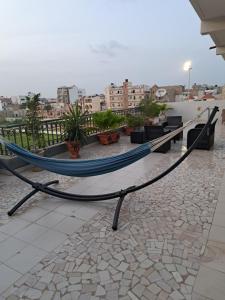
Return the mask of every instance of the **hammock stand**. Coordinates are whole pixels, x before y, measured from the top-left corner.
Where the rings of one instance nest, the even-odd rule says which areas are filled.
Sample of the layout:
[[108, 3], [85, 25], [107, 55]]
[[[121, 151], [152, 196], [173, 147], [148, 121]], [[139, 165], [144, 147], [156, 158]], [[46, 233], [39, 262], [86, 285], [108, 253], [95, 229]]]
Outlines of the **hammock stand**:
[[40, 191], [49, 195], [64, 199], [75, 201], [97, 201], [108, 200], [112, 199], [119, 198], [114, 214], [112, 229], [117, 230], [118, 226], [118, 222], [121, 208], [126, 195], [142, 189], [153, 184], [168, 174], [182, 163], [190, 154], [207, 131], [216, 114], [219, 110], [217, 106], [215, 106], [210, 114], [207, 122], [201, 131], [196, 139], [187, 151], [173, 164], [170, 167], [154, 178], [144, 183], [137, 186], [131, 186], [123, 190], [117, 191], [113, 193], [102, 194], [98, 195], [81, 195], [68, 193], [54, 189], [49, 187], [50, 185], [59, 183], [58, 180], [51, 181], [46, 183], [35, 182], [25, 177], [9, 167], [3, 160], [0, 160], [0, 164], [7, 170], [14, 175], [23, 181], [31, 186], [34, 189], [28, 194], [13, 207], [8, 213], [9, 216], [12, 216], [18, 208], [24, 204], [27, 200]]

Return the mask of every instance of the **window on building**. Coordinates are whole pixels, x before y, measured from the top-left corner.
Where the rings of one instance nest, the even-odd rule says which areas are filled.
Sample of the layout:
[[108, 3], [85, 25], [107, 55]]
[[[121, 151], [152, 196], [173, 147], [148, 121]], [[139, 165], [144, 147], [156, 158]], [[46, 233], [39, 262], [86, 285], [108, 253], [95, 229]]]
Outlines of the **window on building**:
[[135, 100], [136, 98], [134, 95], [133, 99]]
[[135, 90], [133, 90], [132, 93], [135, 93]]

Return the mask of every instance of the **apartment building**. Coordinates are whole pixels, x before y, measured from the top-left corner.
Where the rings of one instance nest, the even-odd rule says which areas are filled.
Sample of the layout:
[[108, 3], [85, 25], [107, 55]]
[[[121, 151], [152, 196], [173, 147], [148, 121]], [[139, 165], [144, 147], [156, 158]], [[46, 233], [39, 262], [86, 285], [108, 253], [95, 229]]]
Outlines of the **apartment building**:
[[94, 94], [96, 95], [85, 96], [83, 97], [78, 101], [82, 110], [82, 112], [95, 113], [93, 112], [101, 111], [106, 109], [105, 99], [105, 95], [103, 94]]
[[134, 85], [126, 79], [121, 86], [118, 86], [113, 83], [105, 89], [105, 100], [107, 108], [114, 110], [133, 108], [138, 106], [142, 99], [144, 99], [146, 94], [149, 93], [149, 86], [145, 85]]
[[79, 88], [75, 85], [69, 87], [65, 86], [59, 87], [57, 90], [57, 98], [59, 102], [62, 102], [66, 104], [72, 104], [79, 100], [82, 97], [86, 95], [85, 89], [81, 89]]

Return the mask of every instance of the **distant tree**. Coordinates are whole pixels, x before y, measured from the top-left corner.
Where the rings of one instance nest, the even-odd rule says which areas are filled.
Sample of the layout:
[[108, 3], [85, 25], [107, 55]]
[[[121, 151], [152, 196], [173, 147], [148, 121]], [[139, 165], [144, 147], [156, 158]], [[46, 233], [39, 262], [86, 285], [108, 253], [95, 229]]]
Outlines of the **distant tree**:
[[46, 104], [44, 107], [44, 109], [48, 112], [52, 110], [52, 108], [51, 104]]
[[27, 109], [26, 118], [26, 122], [28, 134], [31, 137], [32, 145], [31, 145], [34, 150], [38, 149], [36, 148], [41, 148], [45, 146], [45, 142], [43, 133], [41, 131], [41, 119], [39, 115], [40, 115], [40, 94], [36, 94], [33, 96], [27, 96], [26, 99], [26, 105]]

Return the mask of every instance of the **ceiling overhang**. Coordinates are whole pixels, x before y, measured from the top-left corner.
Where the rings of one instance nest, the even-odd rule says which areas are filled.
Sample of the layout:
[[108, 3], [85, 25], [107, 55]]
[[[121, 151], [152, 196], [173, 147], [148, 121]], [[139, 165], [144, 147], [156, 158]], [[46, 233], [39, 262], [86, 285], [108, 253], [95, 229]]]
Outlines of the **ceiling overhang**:
[[216, 47], [216, 54], [222, 56], [225, 60], [225, 0], [190, 0], [191, 3], [198, 15], [201, 20], [201, 34], [204, 35], [209, 34], [214, 42]]

